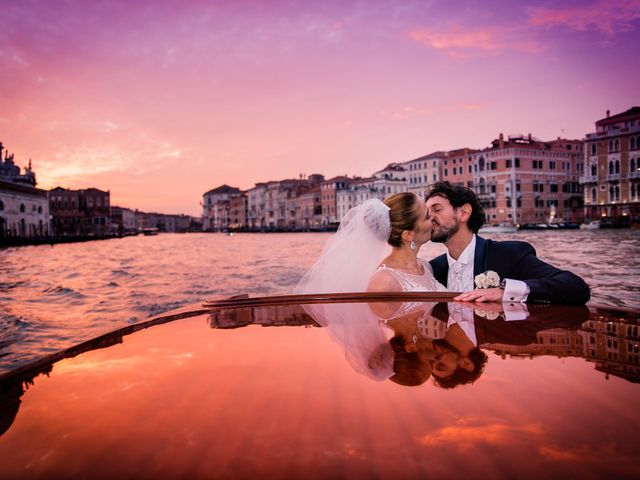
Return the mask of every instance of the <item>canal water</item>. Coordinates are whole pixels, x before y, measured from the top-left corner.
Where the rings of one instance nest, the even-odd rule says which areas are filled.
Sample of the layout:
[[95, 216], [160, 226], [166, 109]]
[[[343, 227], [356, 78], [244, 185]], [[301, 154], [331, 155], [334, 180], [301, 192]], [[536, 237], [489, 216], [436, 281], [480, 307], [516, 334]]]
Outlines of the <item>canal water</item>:
[[[220, 296], [241, 294], [258, 295], [289, 293], [309, 266], [314, 262], [331, 233], [270, 234], [165, 234], [149, 237], [142, 236], [82, 243], [0, 249], [0, 373], [101, 334], [174, 308]], [[574, 231], [526, 231], [509, 234], [486, 234], [485, 238], [523, 240], [531, 243], [543, 260], [582, 276], [592, 288], [592, 304], [640, 309], [640, 230]], [[428, 259], [444, 252], [444, 246], [437, 244], [426, 244], [419, 254]]]

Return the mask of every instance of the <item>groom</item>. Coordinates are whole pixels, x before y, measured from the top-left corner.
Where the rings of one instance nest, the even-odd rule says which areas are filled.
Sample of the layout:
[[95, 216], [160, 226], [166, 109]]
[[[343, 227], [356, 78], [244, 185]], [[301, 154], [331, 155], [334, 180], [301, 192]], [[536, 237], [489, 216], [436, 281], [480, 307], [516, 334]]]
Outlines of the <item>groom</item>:
[[[444, 243], [448, 249], [447, 253], [435, 258], [431, 262], [435, 277], [451, 291], [465, 292], [454, 300], [483, 302], [488, 301], [580, 304], [586, 303], [590, 297], [590, 289], [582, 279], [569, 271], [561, 270], [538, 259], [532, 246], [526, 242], [516, 241], [498, 242], [481, 238], [476, 234], [485, 221], [485, 215], [474, 192], [467, 188], [453, 185], [448, 182], [437, 182], [432, 185], [426, 197], [426, 204], [433, 224], [431, 241]], [[474, 276], [488, 271], [496, 271], [500, 279], [500, 287], [474, 290]]]

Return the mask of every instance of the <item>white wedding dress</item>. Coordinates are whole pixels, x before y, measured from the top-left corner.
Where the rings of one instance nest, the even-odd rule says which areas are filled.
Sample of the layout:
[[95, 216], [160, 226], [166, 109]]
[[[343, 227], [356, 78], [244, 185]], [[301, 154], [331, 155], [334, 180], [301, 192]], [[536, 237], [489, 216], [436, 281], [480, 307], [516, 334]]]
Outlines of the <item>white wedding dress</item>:
[[[318, 260], [305, 274], [293, 291], [298, 294], [327, 293], [365, 292], [373, 275], [380, 271], [386, 272], [398, 279], [403, 291], [442, 291], [446, 289], [435, 280], [429, 263], [423, 259], [424, 273], [420, 275], [412, 275], [380, 264], [390, 253], [391, 248], [387, 243], [391, 230], [388, 207], [381, 200], [371, 199], [350, 210], [344, 217], [336, 234], [328, 240]], [[326, 328], [330, 338], [344, 348], [346, 358], [355, 370], [376, 380], [383, 380], [393, 375], [393, 358], [374, 367], [368, 363], [371, 353], [381, 344], [387, 342], [388, 335], [381, 326], [380, 320], [372, 311], [367, 303], [346, 303], [342, 304], [324, 304], [302, 305], [303, 309], [319, 324]]]

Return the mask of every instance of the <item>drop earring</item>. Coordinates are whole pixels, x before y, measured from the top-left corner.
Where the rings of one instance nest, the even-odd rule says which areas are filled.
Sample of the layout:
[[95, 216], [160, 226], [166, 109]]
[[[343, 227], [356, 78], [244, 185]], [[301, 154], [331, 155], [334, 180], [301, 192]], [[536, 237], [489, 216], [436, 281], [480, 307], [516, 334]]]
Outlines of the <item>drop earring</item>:
[[411, 250], [416, 250], [416, 245], [414, 241], [413, 240], [410, 242], [410, 246]]

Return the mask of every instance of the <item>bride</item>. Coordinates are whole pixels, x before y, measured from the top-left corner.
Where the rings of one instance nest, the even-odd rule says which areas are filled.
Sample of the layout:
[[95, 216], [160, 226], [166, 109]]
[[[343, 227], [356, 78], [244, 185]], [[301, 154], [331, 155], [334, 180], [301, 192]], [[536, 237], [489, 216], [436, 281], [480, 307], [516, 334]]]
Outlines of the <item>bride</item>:
[[[348, 212], [342, 220], [338, 230], [327, 242], [318, 260], [306, 273], [295, 288], [294, 293], [337, 293], [375, 291], [446, 291], [445, 287], [438, 283], [434, 277], [429, 262], [418, 257], [418, 250], [431, 238], [431, 225], [424, 200], [412, 193], [399, 193], [386, 198], [384, 202], [377, 199], [368, 200]], [[385, 356], [386, 361], [371, 363], [372, 353], [389, 340], [381, 322], [433, 305], [425, 305], [419, 302], [391, 303], [379, 303], [325, 304], [303, 305], [302, 308], [326, 329], [330, 337], [344, 349], [346, 358], [355, 370], [377, 380], [383, 380], [393, 375], [395, 363]]]
[[342, 220], [337, 232], [326, 244], [318, 260], [303, 277], [295, 289], [295, 293], [330, 293], [376, 291], [382, 292], [397, 291], [447, 291], [435, 278], [428, 261], [418, 257], [419, 248], [431, 238], [431, 226], [425, 201], [413, 193], [405, 192], [392, 195], [383, 201], [371, 199], [351, 209]]

